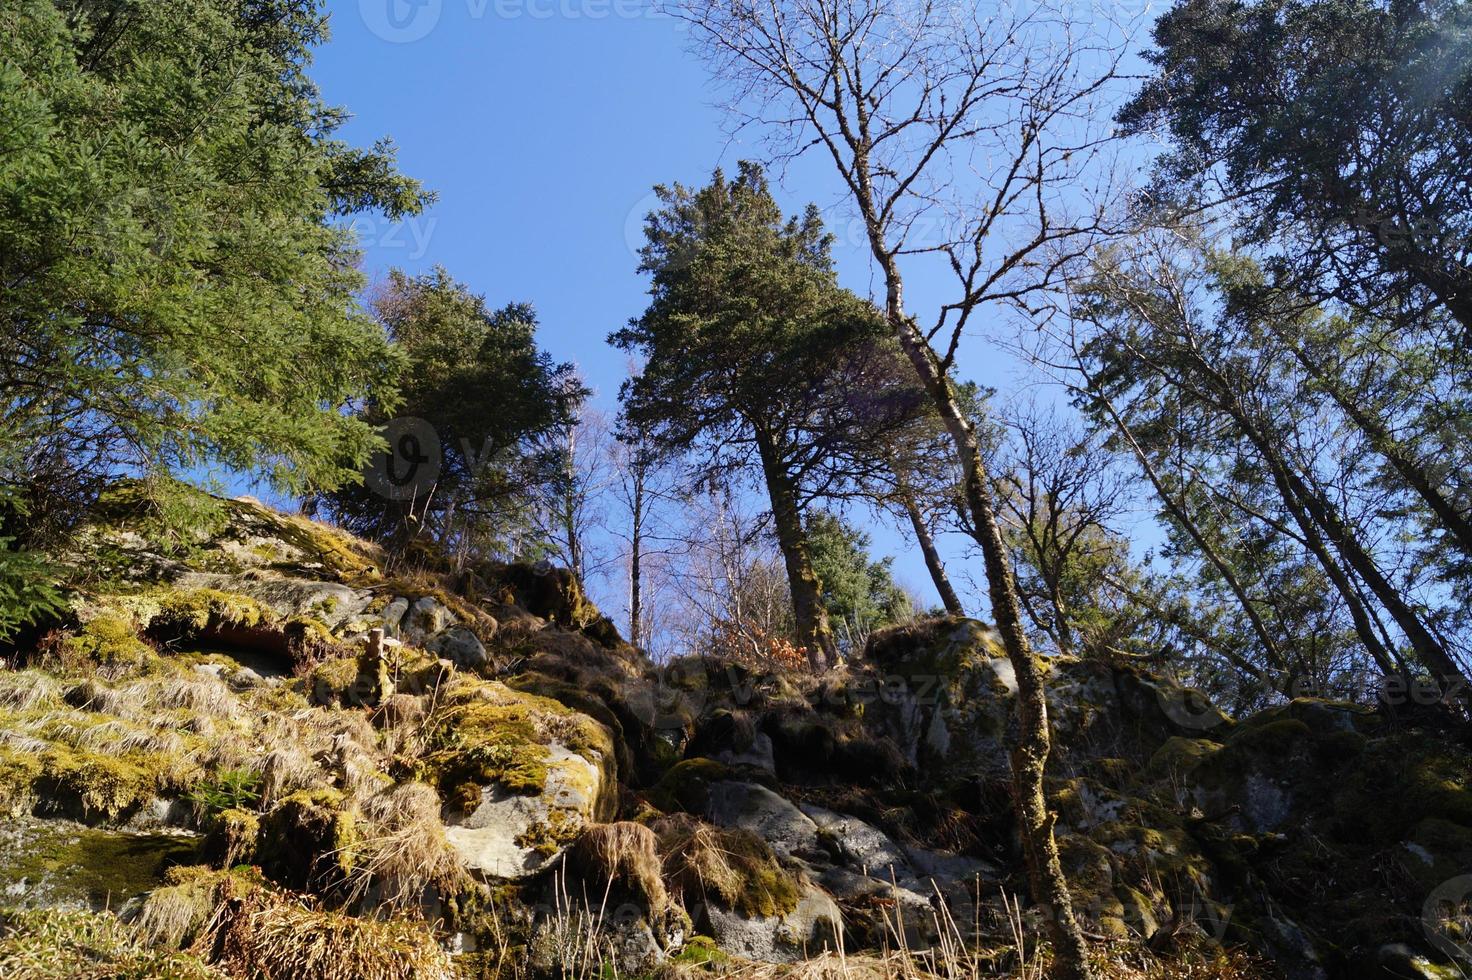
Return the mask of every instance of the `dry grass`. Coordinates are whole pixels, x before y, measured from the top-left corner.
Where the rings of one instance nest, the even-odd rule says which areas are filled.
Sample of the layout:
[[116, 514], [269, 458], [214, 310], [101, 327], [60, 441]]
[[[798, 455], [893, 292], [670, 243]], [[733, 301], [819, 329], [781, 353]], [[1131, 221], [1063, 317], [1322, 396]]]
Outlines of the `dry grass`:
[[393, 756], [417, 756], [425, 750], [428, 739], [429, 697], [397, 693], [384, 700], [373, 713], [372, 720], [381, 732], [381, 740], [384, 753]]
[[[1010, 934], [995, 948], [964, 943], [943, 897], [934, 902], [937, 924], [943, 929], [941, 942], [925, 950], [905, 949], [901, 938], [896, 947], [871, 955], [851, 955], [841, 948], [795, 964], [727, 963], [714, 971], [728, 980], [982, 980], [988, 978], [1015, 980], [1047, 980], [1048, 954], [1026, 934], [1021, 908], [1004, 897]], [[1094, 945], [1091, 956], [1097, 980], [1280, 980], [1281, 974], [1265, 963], [1245, 953], [1202, 940], [1197, 945], [1183, 947], [1170, 956], [1159, 956], [1126, 941]]]
[[188, 748], [183, 738], [171, 728], [147, 729], [119, 719], [114, 719], [79, 729], [74, 726], [66, 726], [66, 735], [59, 727], [57, 736], [79, 748], [111, 755], [122, 755], [136, 750], [152, 754], [176, 756], [185, 754]]
[[267, 806], [300, 790], [319, 788], [326, 783], [318, 763], [301, 747], [293, 743], [285, 743], [267, 753], [261, 763], [262, 785], [262, 803]]
[[[576, 900], [569, 890], [567, 870], [565, 866], [556, 873], [554, 880], [554, 912], [538, 937], [540, 958], [549, 964], [555, 964], [562, 980], [600, 980], [612, 973], [617, 974], [616, 966], [610, 971], [611, 949], [610, 938], [605, 934], [604, 915], [609, 896], [606, 891], [596, 899], [585, 895]], [[500, 958], [504, 960], [504, 949]]]
[[134, 930], [145, 943], [179, 950], [192, 943], [214, 915], [218, 900], [219, 877], [203, 868], [189, 867], [169, 869], [165, 886], [156, 889], [147, 896], [133, 922]]
[[603, 884], [621, 899], [630, 898], [646, 907], [654, 917], [661, 916], [669, 903], [669, 896], [662, 877], [662, 867], [655, 833], [644, 825], [630, 822], [590, 825], [567, 851], [567, 867], [575, 875], [588, 883]]
[[65, 702], [79, 709], [131, 719], [147, 719], [168, 711], [187, 711], [191, 716], [218, 719], [234, 719], [240, 716], [241, 710], [238, 701], [226, 685], [217, 678], [201, 676], [138, 680], [114, 687], [90, 678], [74, 685], [65, 692]]
[[[247, 876], [201, 868], [182, 868], [171, 871], [165, 886], [149, 894], [133, 923], [132, 933], [140, 942], [165, 950], [183, 950], [208, 959], [227, 976], [258, 980], [454, 980], [453, 963], [424, 926], [402, 920], [368, 920], [322, 910], [299, 900], [271, 892]], [[136, 976], [174, 976], [149, 973]]]
[[147, 698], [149, 707], [162, 710], [183, 709], [194, 715], [222, 719], [234, 719], [240, 715], [240, 706], [238, 701], [225, 683], [214, 677], [201, 677], [197, 679], [172, 678], [152, 685]]
[[203, 941], [205, 948], [220, 949], [219, 963], [229, 974], [265, 980], [455, 980], [452, 960], [424, 927], [401, 921], [374, 921], [318, 910], [296, 901], [278, 899], [258, 890], [242, 899], [234, 909], [218, 911]]
[[422, 783], [399, 784], [365, 800], [361, 809], [366, 825], [363, 838], [354, 847], [354, 864], [348, 883], [350, 904], [370, 900], [372, 906], [396, 911], [416, 911], [434, 891], [447, 895], [456, 894], [468, 881], [456, 853], [446, 839], [440, 816], [440, 800], [432, 788]]
[[74, 707], [84, 710], [128, 718], [136, 717], [146, 712], [148, 705], [143, 686], [138, 684], [115, 688], [93, 679], [87, 679], [68, 689], [65, 695], [66, 702]]
[[233, 980], [224, 973], [185, 953], [148, 949], [112, 914], [73, 910], [45, 909], [20, 911], [10, 910], [0, 913], [0, 976], [8, 980], [136, 980]]
[[46, 673], [28, 668], [21, 671], [0, 673], [0, 709], [13, 712], [27, 712], [43, 707], [59, 707], [63, 688], [56, 680]]
[[789, 911], [796, 905], [799, 896], [796, 882], [782, 869], [770, 847], [761, 839], [747, 831], [718, 828], [685, 813], [676, 813], [659, 819], [653, 825], [669, 886], [687, 907], [696, 902], [714, 898], [721, 905], [739, 910], [744, 914], [768, 916]]
[[[675, 976], [718, 976], [729, 980], [984, 980], [1038, 980], [1047, 976], [1038, 962], [1025, 967], [997, 965], [992, 957], [973, 957], [961, 962], [944, 963], [922, 953], [893, 950], [875, 955], [854, 955], [832, 950], [801, 962], [789, 964], [753, 963], [731, 963], [675, 971]], [[1184, 953], [1177, 958], [1144, 957], [1136, 949], [1126, 953], [1097, 950], [1093, 961], [1098, 980], [1279, 980], [1280, 974], [1245, 954], [1224, 950]]]

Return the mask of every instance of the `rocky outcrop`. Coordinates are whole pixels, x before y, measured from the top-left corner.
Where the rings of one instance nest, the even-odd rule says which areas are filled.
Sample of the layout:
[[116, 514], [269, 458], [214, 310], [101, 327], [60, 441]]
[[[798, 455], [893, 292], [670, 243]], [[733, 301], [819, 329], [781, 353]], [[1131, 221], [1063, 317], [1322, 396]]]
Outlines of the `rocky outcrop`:
[[446, 816], [446, 837], [467, 868], [495, 879], [513, 881], [534, 875], [575, 840], [584, 827], [595, 823], [600, 793], [607, 793], [599, 768], [561, 745], [548, 745], [545, 781], [540, 791], [530, 794], [513, 791], [498, 783], [479, 787], [479, 796], [467, 814]]
[[[656, 666], [622, 640], [568, 572], [543, 566], [493, 565], [392, 576], [372, 546], [249, 500], [198, 502], [216, 517], [196, 540], [164, 542], [136, 512], [126, 487], [107, 499], [85, 534], [72, 617], [0, 675], [0, 805], [32, 827], [90, 825], [67, 835], [184, 831], [177, 845], [203, 863], [252, 865], [267, 887], [304, 899], [321, 927], [349, 928], [333, 916], [384, 911], [433, 923], [469, 973], [486, 946], [555, 971], [575, 929], [596, 929], [627, 973], [690, 955], [786, 962], [834, 949], [926, 948], [947, 936], [997, 951], [997, 973], [1007, 974], [1011, 924], [1001, 897], [1027, 894], [1008, 796], [1014, 677], [991, 629], [972, 620], [929, 619], [876, 635], [862, 655], [821, 677], [690, 658]], [[1154, 956], [1224, 944], [1248, 948], [1291, 978], [1445, 977], [1467, 958], [1459, 912], [1472, 884], [1472, 758], [1460, 733], [1412, 727], [1369, 707], [1303, 698], [1234, 720], [1199, 695], [1131, 662], [1056, 658], [1044, 664], [1055, 747], [1047, 787], [1066, 871], [1090, 933]], [[215, 876], [162, 885], [164, 901], [264, 901], [263, 892]], [[30, 881], [18, 849], [0, 848], [0, 882]], [[638, 841], [639, 861], [617, 861], [598, 842]], [[609, 908], [593, 902], [603, 867]], [[367, 657], [368, 630], [385, 636]]]

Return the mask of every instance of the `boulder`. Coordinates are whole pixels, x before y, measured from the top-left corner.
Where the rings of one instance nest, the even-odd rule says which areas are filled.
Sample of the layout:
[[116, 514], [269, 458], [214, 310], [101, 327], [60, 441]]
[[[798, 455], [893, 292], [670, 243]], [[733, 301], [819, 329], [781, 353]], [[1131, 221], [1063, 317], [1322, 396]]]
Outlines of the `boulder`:
[[424, 643], [424, 647], [428, 652], [452, 662], [458, 669], [472, 669], [484, 666], [489, 660], [486, 648], [477, 635], [466, 627], [457, 625], [438, 631]]
[[750, 831], [768, 843], [779, 856], [787, 859], [814, 856], [819, 852], [818, 826], [797, 805], [767, 787], [751, 782], [717, 781], [710, 784], [707, 792], [706, 815], [711, 822], [719, 826]]
[[782, 963], [798, 961], [839, 949], [844, 921], [839, 907], [827, 893], [810, 883], [805, 883], [795, 908], [785, 914], [768, 916], [746, 916], [737, 911], [709, 905], [703, 910], [704, 923], [719, 946], [730, 954], [764, 962]]
[[415, 600], [409, 607], [400, 624], [400, 636], [406, 642], [419, 645], [451, 624], [454, 618], [450, 610], [432, 596], [424, 596]]
[[500, 784], [481, 787], [479, 802], [468, 815], [461, 815], [448, 808], [443, 816], [447, 839], [467, 868], [490, 878], [513, 881], [533, 876], [564, 850], [587, 824], [595, 822], [600, 793], [606, 792], [600, 768], [563, 746], [554, 744], [547, 747], [545, 784], [539, 793], [529, 794], [513, 791]]
[[222, 592], [247, 596], [269, 608], [281, 619], [305, 618], [318, 621], [334, 632], [344, 631], [361, 622], [373, 597], [372, 592], [335, 582], [283, 577], [258, 573], [232, 575], [212, 573], [189, 572], [180, 576], [174, 583], [184, 589], [210, 588]]

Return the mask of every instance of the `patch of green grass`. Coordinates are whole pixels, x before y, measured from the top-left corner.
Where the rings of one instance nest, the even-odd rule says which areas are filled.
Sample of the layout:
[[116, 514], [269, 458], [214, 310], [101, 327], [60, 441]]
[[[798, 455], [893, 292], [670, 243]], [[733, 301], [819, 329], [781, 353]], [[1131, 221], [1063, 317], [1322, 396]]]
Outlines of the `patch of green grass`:
[[230, 810], [252, 810], [260, 800], [262, 776], [254, 770], [242, 768], [223, 770], [188, 793], [185, 798], [204, 814], [211, 815]]

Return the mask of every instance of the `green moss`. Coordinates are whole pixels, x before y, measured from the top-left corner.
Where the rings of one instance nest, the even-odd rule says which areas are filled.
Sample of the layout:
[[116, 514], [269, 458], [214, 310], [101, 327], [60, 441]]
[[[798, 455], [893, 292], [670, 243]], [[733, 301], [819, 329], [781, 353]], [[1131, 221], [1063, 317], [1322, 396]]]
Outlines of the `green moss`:
[[358, 659], [352, 655], [329, 659], [315, 665], [303, 681], [304, 689], [303, 693], [312, 704], [325, 706], [350, 704], [358, 675]]
[[550, 858], [575, 841], [583, 831], [584, 822], [580, 815], [572, 811], [552, 809], [545, 821], [536, 821], [514, 839], [517, 846], [534, 850], [543, 857]]
[[534, 795], [545, 790], [550, 756], [549, 745], [558, 742], [600, 768], [603, 786], [612, 791], [616, 786], [616, 750], [610, 733], [601, 725], [551, 699], [514, 691], [505, 685], [464, 675], [456, 676], [431, 720], [427, 750], [419, 760], [419, 776], [439, 789], [445, 799], [463, 810], [473, 809], [480, 799], [479, 787], [495, 783], [514, 793]]
[[796, 908], [803, 894], [799, 881], [781, 865], [768, 843], [748, 830], [715, 827], [684, 813], [657, 820], [653, 825], [665, 873], [671, 887], [681, 895], [686, 906], [712, 899], [747, 916], [783, 916]]
[[765, 917], [785, 915], [793, 911], [802, 897], [796, 880], [773, 860], [754, 855], [741, 855], [738, 850], [734, 855], [743, 879], [741, 886], [733, 901], [734, 907], [744, 915]]
[[60, 652], [61, 668], [68, 673], [98, 673], [107, 678], [149, 672], [158, 658], [154, 650], [139, 638], [134, 624], [128, 617], [114, 613], [105, 613], [91, 619], [83, 625], [78, 633], [63, 640]]
[[530, 672], [515, 675], [505, 680], [507, 687], [519, 692], [553, 700], [567, 708], [588, 716], [598, 722], [605, 731], [591, 731], [579, 746], [568, 746], [583, 755], [588, 751], [604, 752], [613, 750], [613, 746], [608, 736], [609, 732], [621, 732], [622, 726], [599, 693], [540, 673]]
[[869, 656], [892, 672], [907, 677], [934, 677], [953, 682], [974, 671], [985, 668], [987, 662], [1005, 656], [994, 633], [982, 623], [967, 619], [936, 618], [888, 630], [870, 639]]
[[710, 783], [736, 778], [736, 774], [727, 766], [707, 758], [686, 759], [671, 767], [649, 793], [650, 802], [664, 811], [683, 810], [696, 813], [704, 811]]
[[163, 774], [154, 758], [145, 753], [130, 753], [122, 757], [55, 747], [44, 755], [39, 783], [45, 793], [76, 804], [84, 816], [115, 818], [158, 795]]
[[671, 963], [683, 966], [717, 966], [727, 964], [730, 960], [729, 955], [717, 946], [715, 940], [709, 937], [697, 935], [690, 937], [678, 952], [669, 959]]
[[1323, 783], [1308, 790], [1333, 804], [1333, 813], [1340, 816], [1342, 838], [1347, 842], [1383, 847], [1402, 841], [1416, 823], [1425, 818], [1436, 818], [1465, 826], [1472, 826], [1472, 758], [1461, 748], [1422, 733], [1413, 732], [1374, 740], [1365, 746], [1349, 767], [1320, 768]]
[[8, 848], [0, 880], [5, 884], [26, 882], [29, 888], [50, 902], [61, 904], [76, 902], [117, 907], [159, 885], [169, 867], [196, 860], [196, 838], [169, 834], [148, 834], [86, 828], [54, 821], [25, 821], [9, 829], [22, 843]]
[[35, 788], [43, 770], [41, 759], [33, 753], [20, 752], [8, 747], [0, 747], [0, 808], [12, 815], [28, 810], [35, 800]]
[[1092, 772], [1102, 782], [1114, 788], [1120, 788], [1128, 784], [1136, 774], [1137, 766], [1134, 762], [1121, 758], [1100, 758], [1091, 761], [1090, 766]]
[[327, 891], [340, 885], [352, 871], [361, 845], [361, 834], [356, 811], [342, 792], [334, 789], [302, 790], [286, 797], [260, 820], [257, 854], [262, 869], [272, 878], [298, 890]]
[[261, 824], [259, 814], [241, 809], [231, 809], [219, 814], [210, 833], [209, 846], [216, 860], [224, 867], [231, 867], [242, 864], [250, 864], [254, 862], [257, 850]]
[[1369, 739], [1358, 732], [1341, 730], [1326, 733], [1314, 738], [1313, 750], [1329, 764], [1342, 763], [1353, 758], [1363, 752], [1369, 744]]
[[232, 505], [244, 516], [256, 523], [264, 525], [266, 531], [306, 555], [309, 561], [321, 565], [342, 580], [363, 583], [373, 583], [381, 580], [380, 555], [374, 547], [353, 537], [340, 529], [296, 515], [282, 514], [253, 501], [232, 501]]
[[1165, 777], [1190, 771], [1222, 751], [1223, 747], [1220, 743], [1206, 739], [1194, 739], [1178, 736], [1168, 739], [1152, 756], [1148, 764], [1148, 772], [1157, 777]]
[[206, 630], [228, 627], [248, 629], [271, 625], [275, 619], [274, 612], [249, 596], [205, 588], [192, 590], [167, 592], [161, 597], [159, 614], [149, 626], [154, 629], [176, 630], [185, 635], [193, 636]]
[[1290, 752], [1295, 748], [1306, 745], [1312, 739], [1313, 731], [1304, 721], [1294, 718], [1279, 718], [1268, 720], [1239, 724], [1226, 742], [1235, 749], [1276, 755]]

